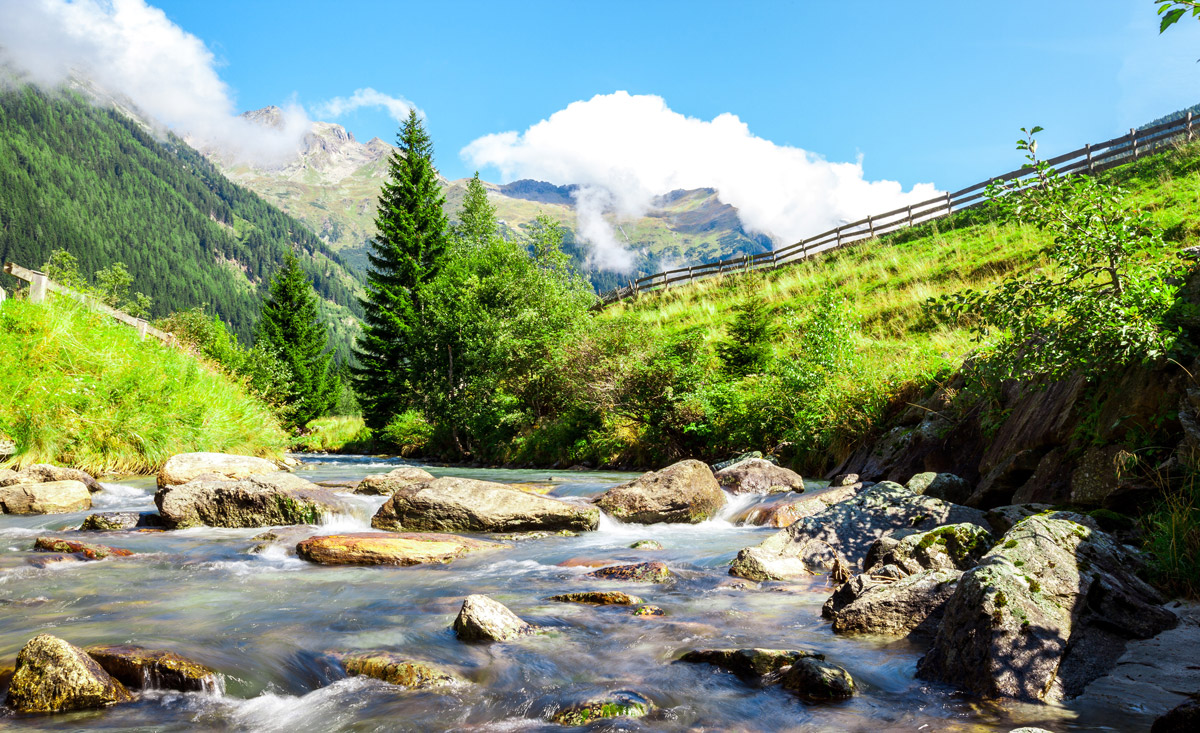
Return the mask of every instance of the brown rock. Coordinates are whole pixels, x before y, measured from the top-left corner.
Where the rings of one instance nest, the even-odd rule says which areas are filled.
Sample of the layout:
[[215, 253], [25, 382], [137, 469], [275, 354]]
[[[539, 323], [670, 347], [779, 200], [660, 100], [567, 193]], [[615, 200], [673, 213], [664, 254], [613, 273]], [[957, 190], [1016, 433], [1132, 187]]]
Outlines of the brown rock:
[[365, 477], [353, 490], [358, 494], [392, 495], [401, 488], [432, 481], [434, 480], [434, 476], [426, 471], [414, 466], [401, 466], [385, 474], [376, 474]]
[[278, 466], [272, 461], [256, 457], [219, 453], [209, 453], [199, 452], [174, 455], [168, 459], [158, 474], [158, 484], [159, 488], [185, 484], [203, 475], [208, 475], [229, 480], [240, 480], [254, 475], [279, 472]]
[[67, 481], [16, 484], [0, 487], [0, 512], [8, 514], [40, 514], [67, 513], [88, 510], [91, 506], [91, 496], [86, 485], [78, 481], [71, 480]]
[[605, 567], [588, 574], [588, 577], [599, 579], [654, 583], [665, 582], [673, 576], [666, 564], [659, 562], [643, 563]]
[[547, 600], [558, 602], [566, 602], [596, 605], [637, 605], [644, 602], [641, 598], [618, 591], [584, 591], [561, 594], [552, 596]]
[[75, 554], [87, 560], [100, 560], [110, 557], [126, 557], [134, 555], [132, 551], [96, 544], [50, 537], [40, 537], [35, 540], [34, 550], [44, 552]]
[[399, 488], [372, 518], [372, 527], [392, 531], [512, 532], [547, 530], [594, 530], [598, 525], [600, 513], [597, 509], [524, 492], [504, 484], [451, 477], [445, 477], [428, 482]]
[[448, 534], [432, 533], [405, 533], [365, 532], [352, 534], [317, 536], [301, 541], [296, 546], [298, 557], [311, 562], [328, 565], [387, 565], [408, 566], [426, 563], [446, 563], [472, 552], [501, 549], [505, 545]]
[[787, 492], [803, 492], [805, 488], [803, 478], [795, 472], [760, 458], [749, 458], [717, 471], [714, 475], [719, 485], [726, 490], [734, 494], [751, 493], [765, 494]]
[[385, 651], [362, 651], [358, 652], [331, 654], [342, 666], [349, 675], [374, 677], [390, 684], [413, 689], [425, 689], [465, 684], [466, 680], [457, 674], [433, 664], [409, 659], [393, 652]]
[[476, 595], [467, 596], [453, 625], [454, 630], [459, 638], [465, 641], [508, 641], [534, 632], [534, 627], [522, 620], [502, 604], [484, 595]]
[[122, 684], [113, 678], [82, 650], [48, 634], [42, 634], [29, 641], [18, 655], [7, 698], [7, 705], [19, 713], [46, 713], [98, 708], [132, 700], [132, 696]]
[[712, 472], [706, 464], [695, 460], [685, 460], [658, 471], [648, 473], [631, 482], [608, 490], [596, 503], [608, 514], [622, 521], [647, 524], [660, 522], [677, 523], [697, 523], [712, 518], [726, 502], [726, 498]]
[[182, 691], [220, 692], [223, 688], [222, 681], [214, 670], [170, 651], [147, 649], [132, 645], [96, 645], [85, 648], [86, 653], [113, 677], [129, 688], [138, 689], [170, 689]]

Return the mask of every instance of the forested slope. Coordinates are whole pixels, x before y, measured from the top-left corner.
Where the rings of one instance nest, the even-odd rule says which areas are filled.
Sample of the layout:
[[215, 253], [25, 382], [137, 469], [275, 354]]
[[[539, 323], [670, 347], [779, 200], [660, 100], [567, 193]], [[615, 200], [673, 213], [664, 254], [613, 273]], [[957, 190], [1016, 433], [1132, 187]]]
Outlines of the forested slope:
[[78, 258], [82, 272], [88, 273], [124, 261], [134, 278], [133, 289], [151, 296], [153, 317], [207, 303], [243, 341], [252, 338], [265, 286], [289, 249], [296, 251], [318, 294], [327, 302], [322, 309], [332, 324], [337, 350], [345, 355], [352, 332], [358, 284], [336, 255], [299, 222], [229, 180], [198, 153], [172, 135], [159, 142], [137, 122], [113, 110], [95, 106], [70, 93], [48, 94], [29, 87], [0, 93], [0, 259], [39, 268], [56, 248], [68, 250]]

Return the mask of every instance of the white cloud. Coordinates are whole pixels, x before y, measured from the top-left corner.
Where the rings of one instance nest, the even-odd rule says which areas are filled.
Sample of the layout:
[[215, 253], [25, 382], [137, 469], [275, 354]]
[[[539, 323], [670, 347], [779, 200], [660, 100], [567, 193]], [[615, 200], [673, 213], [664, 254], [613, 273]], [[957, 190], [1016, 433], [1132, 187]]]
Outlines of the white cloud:
[[709, 121], [686, 117], [670, 109], [661, 97], [618, 92], [573, 103], [523, 132], [503, 132], [480, 137], [461, 150], [462, 157], [476, 166], [496, 165], [505, 179], [532, 178], [560, 184], [580, 184], [587, 193], [577, 197], [580, 234], [590, 241], [594, 266], [620, 271], [628, 271], [634, 260], [600, 215], [608, 205], [619, 217], [635, 217], [647, 211], [654, 196], [677, 189], [715, 188], [721, 200], [737, 208], [745, 228], [771, 236], [778, 244], [789, 243], [848, 221], [936, 197], [940, 192], [931, 184], [918, 184], [906, 193], [896, 181], [865, 181], [861, 160], [851, 163], [830, 162], [803, 149], [779, 145], [754, 135], [736, 115], [725, 113]]
[[51, 88], [73, 79], [88, 79], [109, 93], [125, 96], [145, 114], [202, 144], [216, 145], [238, 157], [269, 161], [293, 153], [311, 124], [299, 105], [287, 105], [280, 126], [265, 128], [237, 116], [231, 91], [217, 73], [217, 59], [200, 39], [171, 22], [162, 10], [148, 6], [144, 0], [0, 0], [0, 61], [30, 81]]
[[403, 97], [394, 97], [368, 87], [358, 89], [348, 98], [336, 97], [314, 107], [313, 113], [319, 117], [336, 118], [363, 107], [380, 107], [386, 109], [389, 115], [398, 122], [404, 122], [411, 110], [416, 110], [419, 116], [424, 117], [424, 113], [411, 102]]

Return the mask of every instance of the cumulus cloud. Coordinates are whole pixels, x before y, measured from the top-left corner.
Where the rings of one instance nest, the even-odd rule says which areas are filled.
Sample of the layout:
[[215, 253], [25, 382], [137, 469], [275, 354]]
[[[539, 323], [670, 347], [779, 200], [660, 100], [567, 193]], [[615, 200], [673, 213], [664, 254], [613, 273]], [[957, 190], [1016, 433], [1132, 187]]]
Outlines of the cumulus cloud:
[[592, 246], [592, 264], [603, 269], [629, 271], [634, 260], [603, 215], [607, 211], [619, 218], [638, 216], [649, 210], [654, 196], [677, 189], [715, 188], [721, 201], [737, 208], [743, 225], [752, 232], [765, 233], [781, 245], [865, 216], [933, 198], [940, 193], [932, 184], [918, 184], [906, 192], [898, 182], [865, 180], [861, 158], [854, 162], [831, 162], [818, 155], [796, 147], [782, 146], [754, 135], [736, 115], [724, 113], [709, 121], [688, 117], [671, 110], [661, 97], [618, 92], [573, 103], [521, 133], [510, 131], [480, 137], [461, 150], [462, 157], [476, 166], [496, 165], [505, 179], [532, 178], [559, 184], [580, 184], [582, 193], [576, 195], [579, 232]]
[[358, 89], [348, 98], [336, 97], [314, 107], [314, 114], [320, 117], [336, 118], [363, 107], [377, 107], [385, 109], [389, 115], [398, 122], [404, 122], [411, 110], [416, 110], [419, 116], [424, 117], [424, 113], [406, 98], [392, 96], [369, 87]]

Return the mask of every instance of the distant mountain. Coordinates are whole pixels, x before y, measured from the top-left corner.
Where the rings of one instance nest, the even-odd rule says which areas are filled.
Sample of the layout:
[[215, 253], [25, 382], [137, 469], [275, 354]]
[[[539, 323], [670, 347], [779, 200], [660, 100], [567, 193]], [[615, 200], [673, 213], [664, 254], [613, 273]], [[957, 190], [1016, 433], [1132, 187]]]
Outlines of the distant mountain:
[[[386, 177], [392, 147], [377, 137], [362, 144], [340, 125], [316, 121], [295, 156], [273, 165], [242, 162], [226, 150], [200, 148], [232, 180], [249, 188], [305, 223], [352, 267], [366, 269], [366, 242], [373, 234], [377, 193]], [[664, 265], [713, 261], [732, 255], [768, 251], [773, 244], [767, 236], [748, 233], [741, 224], [735, 208], [721, 202], [712, 188], [670, 192], [657, 198], [647, 215], [631, 220], [610, 219], [616, 233], [637, 256], [635, 277], [661, 270]], [[548, 215], [568, 229], [566, 248], [582, 264], [588, 247], [575, 239], [576, 220], [573, 194], [579, 187], [525, 179], [505, 184], [485, 184], [505, 231], [518, 237], [540, 213]], [[468, 180], [444, 181], [447, 213], [453, 218], [460, 208]], [[263, 125], [281, 126], [283, 112], [274, 106], [243, 115]], [[588, 273], [596, 287], [603, 290], [628, 279], [630, 275], [596, 271]]]

